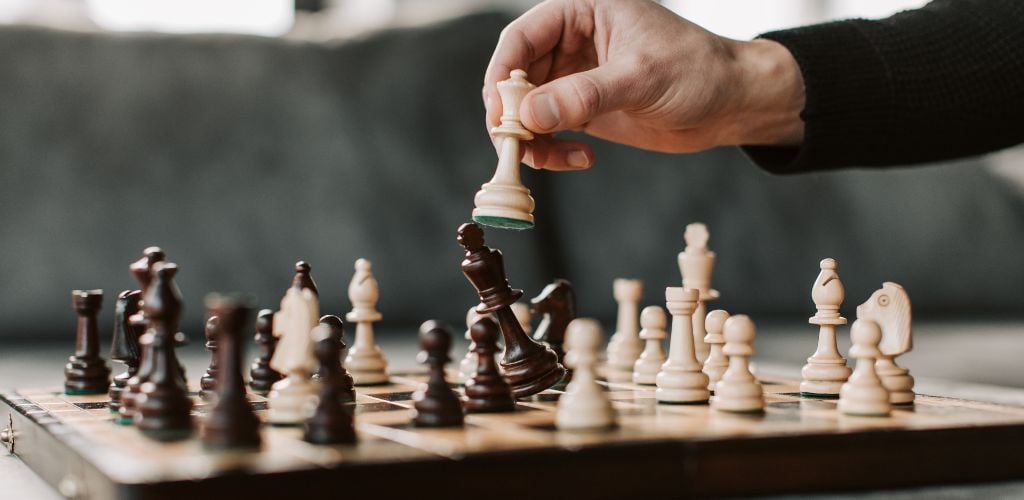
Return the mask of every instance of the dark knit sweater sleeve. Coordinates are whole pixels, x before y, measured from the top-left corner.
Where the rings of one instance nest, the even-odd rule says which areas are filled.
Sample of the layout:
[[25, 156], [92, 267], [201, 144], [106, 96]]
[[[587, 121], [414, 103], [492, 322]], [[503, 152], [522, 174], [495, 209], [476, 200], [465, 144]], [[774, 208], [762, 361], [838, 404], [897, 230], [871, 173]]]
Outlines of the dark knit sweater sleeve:
[[1024, 142], [1024, 0], [936, 0], [920, 9], [900, 13], [882, 20], [848, 20], [762, 34], [788, 48], [799, 65], [805, 84], [806, 103], [801, 117], [805, 123], [805, 139], [800, 147], [744, 146], [745, 152], [761, 167], [774, 173], [791, 173], [856, 166], [878, 167], [913, 164], [976, 155]]

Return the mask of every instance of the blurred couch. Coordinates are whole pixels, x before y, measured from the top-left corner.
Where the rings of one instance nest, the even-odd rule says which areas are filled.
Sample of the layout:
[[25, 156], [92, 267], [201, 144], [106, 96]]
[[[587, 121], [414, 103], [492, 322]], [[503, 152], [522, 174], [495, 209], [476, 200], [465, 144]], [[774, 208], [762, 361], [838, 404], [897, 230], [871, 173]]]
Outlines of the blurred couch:
[[[261, 307], [275, 307], [299, 258], [312, 262], [326, 314], [348, 311], [346, 291], [355, 258], [371, 258], [382, 290], [380, 305], [387, 325], [410, 332], [425, 318], [442, 318], [457, 326], [475, 297], [460, 271], [455, 229], [470, 216], [474, 191], [493, 174], [495, 155], [483, 125], [480, 80], [499, 32], [509, 19], [503, 14], [481, 14], [423, 28], [383, 32], [364, 39], [331, 45], [249, 37], [86, 34], [13, 27], [0, 28], [0, 335], [7, 337], [71, 336], [74, 320], [68, 292], [75, 287], [108, 290], [103, 327], [107, 329], [115, 293], [135, 285], [126, 267], [147, 245], [160, 244], [181, 267], [179, 284], [186, 299], [186, 329], [197, 338], [206, 292], [238, 290], [253, 293]], [[685, 224], [701, 220], [709, 225], [718, 259], [714, 282], [723, 298], [712, 307], [801, 322], [814, 311], [808, 295], [822, 257], [836, 257], [847, 290], [846, 315], [886, 279], [906, 285], [918, 315], [999, 315], [1020, 312], [1024, 299], [1024, 202], [1018, 192], [984, 167], [984, 158], [925, 168], [776, 177], [762, 173], [733, 148], [686, 156], [658, 154], [597, 142], [597, 167], [582, 173], [523, 172], [537, 202], [537, 229], [527, 232], [488, 231], [488, 243], [504, 251], [511, 283], [532, 295], [551, 279], [562, 276], [577, 284], [580, 314], [611, 320], [616, 312], [610, 285], [615, 276], [645, 279], [645, 303], [663, 303], [663, 287], [680, 283], [676, 258]]]

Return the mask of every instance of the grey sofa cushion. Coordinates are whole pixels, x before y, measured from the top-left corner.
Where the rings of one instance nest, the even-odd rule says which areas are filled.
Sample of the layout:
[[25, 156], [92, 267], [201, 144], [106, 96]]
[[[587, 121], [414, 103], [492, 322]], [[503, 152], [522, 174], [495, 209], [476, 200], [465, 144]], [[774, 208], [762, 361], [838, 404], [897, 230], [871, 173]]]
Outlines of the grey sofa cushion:
[[[419, 29], [384, 32], [363, 40], [327, 45], [245, 37], [81, 34], [11, 27], [0, 29], [0, 218], [3, 228], [0, 336], [71, 335], [73, 320], [68, 295], [71, 288], [102, 287], [108, 291], [105, 320], [118, 290], [135, 286], [126, 268], [148, 244], [160, 244], [182, 268], [179, 283], [186, 298], [186, 329], [197, 338], [206, 292], [239, 290], [254, 293], [262, 307], [276, 307], [297, 258], [312, 262], [326, 314], [348, 311], [346, 290], [355, 258], [371, 258], [383, 291], [380, 306], [388, 323], [411, 331], [423, 319], [438, 317], [458, 325], [475, 296], [461, 273], [454, 229], [469, 217], [474, 191], [492, 175], [496, 158], [482, 123], [480, 78], [506, 16], [488, 13]], [[646, 303], [663, 303], [663, 286], [680, 282], [675, 261], [686, 222], [707, 221], [718, 258], [716, 285], [730, 310], [802, 318], [814, 311], [808, 295], [821, 256], [837, 257], [852, 307], [885, 279], [904, 283], [920, 311], [982, 312], [1015, 310], [1023, 301], [1024, 208], [1018, 196], [972, 161], [962, 165], [882, 173], [856, 171], [776, 179], [757, 170], [733, 149], [688, 156], [661, 155], [598, 143], [598, 166], [585, 173], [524, 172], [538, 202], [538, 229], [521, 233], [489, 231], [489, 243], [505, 252], [511, 283], [532, 294], [553, 277], [565, 277], [578, 284], [581, 313], [612, 319], [611, 278], [625, 275], [647, 279]]]

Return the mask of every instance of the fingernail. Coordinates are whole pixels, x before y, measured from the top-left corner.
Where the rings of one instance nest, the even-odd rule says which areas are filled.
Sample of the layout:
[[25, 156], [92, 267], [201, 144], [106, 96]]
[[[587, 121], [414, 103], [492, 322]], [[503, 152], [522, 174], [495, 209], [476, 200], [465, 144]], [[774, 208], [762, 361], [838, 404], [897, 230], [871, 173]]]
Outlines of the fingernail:
[[560, 122], [560, 118], [559, 111], [553, 98], [550, 94], [541, 94], [534, 97], [532, 101], [532, 113], [535, 120], [539, 126], [546, 130], [556, 128]]
[[573, 150], [568, 153], [567, 157], [567, 161], [570, 166], [578, 168], [585, 168], [588, 164], [588, 158], [585, 152], [581, 150]]

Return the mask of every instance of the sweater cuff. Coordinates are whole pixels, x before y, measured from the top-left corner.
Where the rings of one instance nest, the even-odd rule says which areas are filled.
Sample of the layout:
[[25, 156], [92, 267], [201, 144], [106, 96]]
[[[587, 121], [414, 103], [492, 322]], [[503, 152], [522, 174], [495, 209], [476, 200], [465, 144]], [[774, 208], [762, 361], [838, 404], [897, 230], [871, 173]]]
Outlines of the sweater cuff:
[[886, 141], [890, 133], [879, 133], [879, 128], [888, 129], [891, 121], [892, 101], [889, 73], [884, 60], [862, 30], [863, 26], [871, 21], [848, 20], [766, 33], [759, 37], [779, 42], [789, 50], [800, 67], [805, 87], [805, 107], [800, 116], [805, 123], [804, 143], [797, 147], [744, 146], [743, 151], [758, 165], [769, 172], [782, 174], [831, 169], [850, 165], [858, 150], [885, 148], [879, 141]]

